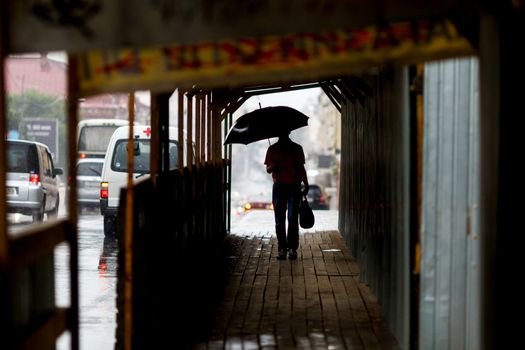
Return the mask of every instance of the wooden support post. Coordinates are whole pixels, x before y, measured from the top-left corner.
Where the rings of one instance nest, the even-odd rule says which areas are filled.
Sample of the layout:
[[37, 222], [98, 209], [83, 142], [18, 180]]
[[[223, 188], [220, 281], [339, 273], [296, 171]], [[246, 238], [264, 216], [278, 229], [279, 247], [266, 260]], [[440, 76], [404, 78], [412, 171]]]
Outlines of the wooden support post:
[[125, 306], [124, 323], [124, 348], [127, 350], [132, 350], [133, 318], [133, 239], [133, 216], [134, 198], [133, 194], [134, 152], [134, 106], [135, 102], [134, 93], [130, 93], [129, 98], [128, 110], [129, 122], [128, 147], [128, 155], [127, 164], [128, 168], [127, 175], [127, 187], [126, 196], [125, 219], [124, 246], [125, 253], [124, 262], [124, 302]]
[[525, 79], [524, 52], [516, 49], [516, 39], [525, 34], [525, 13], [519, 6], [511, 7], [509, 6], [495, 16], [484, 14], [481, 19], [480, 52], [480, 99], [481, 103], [480, 134], [480, 209], [481, 265], [482, 283], [480, 287], [483, 305], [481, 315], [483, 320], [481, 333], [483, 338], [481, 342], [485, 349], [504, 349], [511, 348], [522, 341], [520, 323], [515, 321], [509, 316], [511, 312], [524, 309], [521, 292], [512, 285], [520, 279], [523, 263], [521, 259], [523, 223], [522, 216], [525, 209], [522, 172], [518, 171], [517, 165], [523, 157], [523, 118], [519, 117], [523, 108], [523, 83]]
[[[68, 202], [68, 214], [71, 225], [71, 234], [69, 238], [70, 254], [70, 279], [71, 301], [69, 324], [71, 335], [71, 348], [74, 350], [79, 350], [79, 295], [78, 256], [78, 234], [77, 223], [78, 219], [77, 200], [77, 182], [74, 180], [69, 183]], [[68, 97], [67, 101], [68, 155], [68, 177], [72, 179], [76, 179], [77, 144], [78, 102], [79, 95], [77, 75], [77, 57], [73, 55], [68, 55]]]
[[178, 168], [181, 173], [184, 167], [183, 157], [184, 155], [184, 97], [184, 93], [179, 87], [178, 92]]
[[[6, 191], [5, 187], [6, 179], [6, 144], [5, 139], [3, 136], [0, 141], [0, 270], [7, 264], [8, 256], [7, 218]], [[0, 135], [6, 135], [6, 111], [4, 66], [4, 47], [6, 40], [4, 21], [5, 17], [3, 11], [2, 11], [0, 19], [0, 61], [2, 69], [0, 69]]]

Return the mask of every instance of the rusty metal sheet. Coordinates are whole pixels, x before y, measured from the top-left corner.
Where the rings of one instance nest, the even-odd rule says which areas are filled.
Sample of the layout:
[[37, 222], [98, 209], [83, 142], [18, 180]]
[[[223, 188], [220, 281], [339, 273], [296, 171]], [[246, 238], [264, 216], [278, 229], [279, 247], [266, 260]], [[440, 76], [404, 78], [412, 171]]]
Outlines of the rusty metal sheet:
[[460, 36], [454, 25], [448, 20], [419, 20], [410, 22], [400, 22], [352, 30], [344, 29], [329, 31], [288, 34], [280, 36], [269, 36], [258, 38], [248, 37], [237, 40], [230, 39], [186, 45], [158, 46], [140, 49], [108, 50], [92, 51], [79, 56], [79, 77], [81, 94], [85, 95], [116, 91], [170, 89], [174, 86], [190, 87], [195, 84], [208, 87], [268, 82], [275, 81], [276, 75], [282, 80], [292, 80], [307, 77], [314, 79], [329, 75], [340, 75], [386, 64], [400, 64], [444, 57], [471, 54], [472, 49], [467, 40]]
[[373, 1], [351, 0], [296, 1], [264, 0], [243, 1], [239, 0], [111, 0], [12, 0], [1, 2], [7, 4], [9, 41], [8, 48], [9, 53], [64, 50], [71, 51], [82, 51], [99, 48], [118, 48], [128, 46], [145, 46], [178, 43], [184, 45], [195, 43], [245, 37], [257, 37], [304, 32], [314, 32], [344, 28], [357, 28], [404, 19], [435, 18], [459, 9], [464, 9], [475, 0], [439, 0], [423, 2], [419, 0], [377, 0]]
[[363, 282], [367, 283], [377, 296], [382, 308], [382, 313], [403, 350], [409, 348], [409, 327], [410, 311], [409, 307], [410, 273], [409, 261], [410, 161], [409, 81], [407, 67], [391, 70], [378, 70], [377, 74], [363, 77], [365, 83], [373, 89], [373, 96], [365, 100], [363, 104], [346, 100], [341, 111], [341, 158], [339, 216], [339, 228], [358, 262]]

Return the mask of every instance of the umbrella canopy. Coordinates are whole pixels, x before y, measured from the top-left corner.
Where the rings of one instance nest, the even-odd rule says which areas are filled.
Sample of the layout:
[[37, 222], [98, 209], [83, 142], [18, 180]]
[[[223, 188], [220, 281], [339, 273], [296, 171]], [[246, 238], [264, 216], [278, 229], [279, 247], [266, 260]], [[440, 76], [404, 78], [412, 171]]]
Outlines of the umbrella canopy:
[[245, 114], [238, 118], [230, 129], [225, 139], [224, 144], [239, 143], [244, 145], [261, 140], [280, 136], [284, 133], [288, 133], [294, 130], [308, 125], [308, 117], [299, 111], [293, 108], [285, 106], [275, 106], [271, 107], [267, 107], [255, 110], [249, 113]]

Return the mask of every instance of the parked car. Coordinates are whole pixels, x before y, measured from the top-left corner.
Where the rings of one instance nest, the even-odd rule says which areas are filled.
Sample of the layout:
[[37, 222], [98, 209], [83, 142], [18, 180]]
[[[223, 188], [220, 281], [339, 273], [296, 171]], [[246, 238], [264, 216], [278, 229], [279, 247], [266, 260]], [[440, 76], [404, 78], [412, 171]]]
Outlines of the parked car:
[[77, 192], [78, 208], [81, 213], [84, 208], [94, 208], [98, 209], [100, 206], [100, 186], [102, 170], [104, 159], [102, 158], [86, 158], [77, 160]]
[[[126, 187], [127, 183], [128, 161], [128, 140], [129, 126], [122, 126], [115, 130], [110, 140], [102, 169], [102, 173], [100, 185], [100, 211], [104, 218], [103, 224], [104, 230], [104, 235], [109, 236], [113, 235], [117, 232], [118, 218], [119, 197], [122, 188]], [[150, 170], [150, 150], [151, 130], [149, 126], [137, 126], [134, 126], [134, 163], [133, 176], [136, 181], [149, 178]], [[176, 139], [178, 136], [178, 129], [174, 127], [169, 127], [169, 170], [178, 168], [178, 142]], [[183, 166], [187, 166], [186, 152], [184, 152]]]
[[314, 184], [309, 184], [309, 191], [307, 197], [308, 202], [311, 208], [315, 210], [329, 210], [329, 205], [330, 199], [325, 191], [320, 185]]
[[63, 174], [62, 168], [55, 168], [51, 154], [47, 146], [39, 142], [20, 140], [7, 140], [7, 163], [6, 186], [7, 205], [9, 213], [20, 213], [24, 215], [31, 215], [34, 222], [39, 222], [43, 220], [45, 213], [49, 217], [57, 217], [60, 201], [59, 190], [59, 184], [57, 176]]

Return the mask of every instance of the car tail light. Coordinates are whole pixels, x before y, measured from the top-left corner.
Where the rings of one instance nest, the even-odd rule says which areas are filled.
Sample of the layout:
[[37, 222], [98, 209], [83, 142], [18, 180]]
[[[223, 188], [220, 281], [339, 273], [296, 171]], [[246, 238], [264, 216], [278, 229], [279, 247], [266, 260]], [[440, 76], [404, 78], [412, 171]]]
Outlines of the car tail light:
[[322, 193], [319, 200], [319, 201], [321, 204], [325, 204], [325, 202], [326, 200], [324, 195]]
[[79, 155], [79, 158], [83, 159], [86, 158], [86, 154], [82, 153]]
[[100, 198], [105, 199], [109, 198], [108, 197], [109, 187], [109, 183], [107, 182], [101, 182], [100, 194]]
[[35, 184], [36, 185], [40, 183], [40, 178], [39, 174], [30, 174], [29, 181], [31, 184]]

